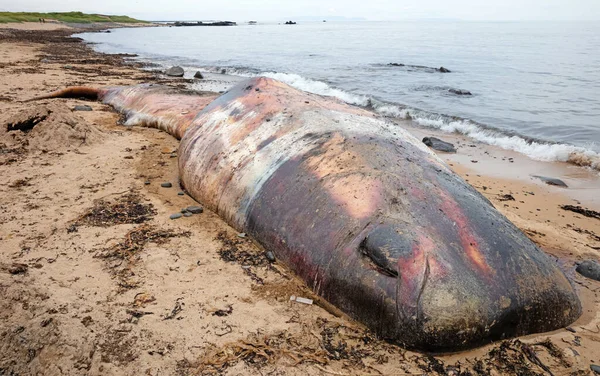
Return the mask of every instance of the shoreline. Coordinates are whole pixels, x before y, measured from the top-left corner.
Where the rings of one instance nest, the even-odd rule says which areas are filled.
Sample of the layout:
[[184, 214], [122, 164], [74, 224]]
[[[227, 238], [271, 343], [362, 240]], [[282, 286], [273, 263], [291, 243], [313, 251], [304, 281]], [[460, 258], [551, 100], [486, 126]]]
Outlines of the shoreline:
[[[289, 374], [436, 373], [436, 363], [423, 354], [411, 352], [375, 339], [357, 323], [333, 315], [316, 304], [308, 306], [289, 302], [289, 295], [313, 296], [283, 265], [249, 261], [241, 255], [245, 251], [259, 261], [263, 252], [248, 239], [241, 238], [213, 212], [171, 222], [168, 215], [195, 203], [190, 197], [177, 195], [179, 188], [161, 189], [161, 181], [178, 182], [175, 152], [179, 142], [155, 129], [118, 126], [119, 115], [106, 105], [74, 99], [42, 101], [26, 105], [17, 101], [71, 85], [108, 86], [152, 82], [184, 87], [193, 83], [186, 79], [171, 79], [143, 68], [143, 63], [125, 60], [122, 55], [100, 54], [70, 35], [79, 31], [70, 29], [25, 34], [0, 28], [0, 69], [4, 79], [0, 86], [0, 119], [3, 125], [20, 114], [51, 109], [48, 119], [36, 125], [25, 137], [28, 144], [21, 151], [16, 146], [20, 140], [0, 139], [3, 150], [0, 171], [8, 184], [3, 186], [0, 204], [0, 331], [3, 343], [0, 368], [22, 373], [40, 371], [70, 374], [137, 374], [143, 371], [190, 374], [204, 367], [226, 350], [236, 353], [231, 343], [263, 343], [264, 335], [283, 348], [299, 352], [306, 360], [296, 366], [284, 357], [257, 365], [233, 359], [224, 372], [252, 374], [283, 368]], [[589, 370], [589, 364], [600, 364], [600, 334], [595, 333], [600, 317], [599, 283], [583, 278], [574, 272], [575, 263], [586, 258], [598, 259], [600, 221], [560, 209], [559, 205], [577, 203], [598, 211], [600, 204], [587, 184], [597, 184], [597, 180], [558, 164], [539, 172], [541, 162], [530, 164], [511, 153], [481, 145], [471, 149], [472, 142], [441, 132], [439, 137], [460, 146], [457, 154], [438, 154], [491, 202], [550, 255], [555, 256], [579, 291], [585, 313], [572, 327], [575, 332], [563, 330], [518, 338], [536, 349], [539, 359], [558, 374]], [[80, 221], [100, 199], [108, 202], [133, 192], [141, 203], [154, 205], [147, 226], [173, 233], [162, 242], [145, 244], [136, 254], [130, 255], [124, 269], [122, 260], [106, 254], [107, 248], [117, 247], [141, 225], [130, 223], [96, 227]], [[458, 365], [470, 370], [480, 359], [497, 374], [503, 370], [490, 354], [503, 343], [493, 343], [471, 351], [435, 356], [446, 373]], [[513, 340], [502, 350], [514, 357], [519, 369], [544, 373], [543, 369], [523, 356], [525, 349]], [[553, 188], [529, 177], [531, 172], [561, 174], [573, 189]], [[420, 138], [436, 134], [430, 130], [413, 127], [407, 122], [399, 124]], [[562, 351], [562, 360], [535, 344], [547, 340]], [[219, 88], [219, 74], [200, 84]], [[71, 111], [77, 105], [89, 105], [93, 111]], [[511, 194], [515, 201], [499, 201], [503, 194]], [[15, 264], [26, 265], [24, 273], [12, 268]], [[309, 353], [323, 361], [310, 360]], [[224, 250], [232, 255], [223, 259]]]

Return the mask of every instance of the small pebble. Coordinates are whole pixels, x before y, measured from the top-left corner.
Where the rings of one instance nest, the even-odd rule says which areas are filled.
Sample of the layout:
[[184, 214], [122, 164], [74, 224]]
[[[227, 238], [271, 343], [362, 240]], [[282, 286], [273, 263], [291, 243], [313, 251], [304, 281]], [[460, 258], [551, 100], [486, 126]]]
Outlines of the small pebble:
[[174, 213], [176, 214], [172, 214], [170, 217], [171, 220], [173, 220], [181, 218], [183, 215], [180, 213]]
[[76, 105], [73, 110], [74, 111], [93, 111], [92, 107], [91, 107], [87, 105]]
[[600, 366], [596, 365], [590, 365], [590, 369], [595, 373], [600, 375]]
[[171, 155], [170, 153], [170, 158], [176, 158], [177, 156], [177, 154], [173, 153]]
[[184, 196], [186, 194], [182, 191], [179, 191], [177, 194], [180, 196]]
[[200, 206], [189, 206], [186, 210], [194, 214], [199, 214], [203, 213], [203, 208]]
[[276, 261], [276, 259], [274, 253], [270, 251], [267, 251], [265, 254], [265, 255], [268, 260], [268, 261], [272, 263]]
[[567, 327], [566, 330], [573, 333], [576, 333], [576, 330], [571, 327]]
[[170, 188], [172, 187], [172, 183], [168, 182], [163, 182], [165, 183], [161, 183], [161, 187], [166, 188]]
[[193, 216], [193, 214], [187, 211], [184, 213], [183, 212], [184, 217], [189, 217]]
[[246, 238], [247, 234], [246, 236], [246, 233], [239, 233], [237, 236], [240, 238]]
[[146, 181], [145, 180], [144, 185], [149, 185], [152, 183], [150, 181]]

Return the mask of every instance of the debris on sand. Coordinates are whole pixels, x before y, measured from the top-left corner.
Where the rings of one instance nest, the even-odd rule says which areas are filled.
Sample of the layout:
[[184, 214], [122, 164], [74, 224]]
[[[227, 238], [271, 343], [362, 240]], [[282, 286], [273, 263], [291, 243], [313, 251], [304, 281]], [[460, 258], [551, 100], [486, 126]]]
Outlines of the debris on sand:
[[141, 197], [136, 193], [132, 192], [118, 198], [112, 202], [106, 201], [103, 199], [96, 201], [93, 207], [76, 221], [76, 224], [92, 226], [105, 227], [122, 224], [139, 224], [151, 220], [153, 215], [156, 215], [157, 213], [152, 204], [145, 204], [141, 203]]
[[105, 259], [109, 268], [114, 276], [118, 281], [119, 286], [124, 289], [130, 289], [138, 286], [140, 284], [134, 278], [135, 274], [132, 270], [138, 259], [140, 253], [148, 243], [163, 244], [167, 242], [170, 238], [183, 236], [187, 237], [192, 234], [189, 232], [178, 233], [171, 230], [161, 230], [149, 225], [145, 224], [135, 228], [127, 233], [124, 240], [98, 253], [96, 257]]
[[509, 194], [503, 194], [505, 195], [500, 195], [498, 199], [500, 201], [515, 201], [515, 199], [513, 195]]
[[308, 363], [327, 364], [326, 352], [322, 349], [317, 350], [312, 346], [300, 342], [296, 336], [286, 332], [281, 332], [272, 336], [255, 334], [246, 339], [231, 343], [219, 348], [214, 346], [208, 350], [203, 358], [199, 361], [198, 371], [204, 372], [210, 369], [216, 372], [220, 372], [242, 361], [248, 365], [260, 368], [284, 358], [290, 361], [294, 364]]
[[5, 144], [7, 148], [19, 149], [31, 151], [51, 151], [60, 149], [85, 145], [91, 145], [102, 141], [105, 137], [105, 133], [96, 126], [87, 122], [64, 104], [60, 103], [52, 103], [52, 104], [32, 106], [26, 110], [22, 110], [12, 113], [2, 114], [0, 121], [3, 128], [0, 132], [0, 144]]
[[586, 217], [600, 219], [600, 212], [594, 211], [595, 210], [586, 209], [580, 206], [568, 205], [563, 205], [562, 204], [561, 209], [574, 212], [586, 216]]
[[177, 315], [183, 311], [183, 306], [186, 304], [183, 302], [183, 298], [178, 298], [175, 303], [175, 305], [171, 312], [163, 317], [163, 320], [170, 320], [176, 317]]
[[290, 301], [294, 301], [300, 303], [308, 305], [312, 305], [313, 304], [313, 300], [311, 299], [301, 297], [293, 295], [290, 297]]
[[229, 237], [226, 232], [222, 231], [217, 235], [216, 240], [222, 241], [222, 247], [218, 252], [222, 260], [229, 262], [235, 262], [245, 266], [266, 266], [271, 263], [264, 253], [257, 250], [253, 247], [248, 246], [249, 243], [247, 238], [241, 238], [237, 235], [236, 238]]
[[19, 179], [13, 182], [8, 185], [9, 188], [20, 188], [24, 187], [31, 186], [30, 181], [33, 179], [29, 178], [22, 178], [24, 179]]
[[7, 267], [3, 267], [0, 269], [6, 269], [6, 270], [9, 274], [14, 275], [24, 274], [26, 273], [28, 269], [28, 265], [20, 263], [13, 263], [13, 264]]
[[380, 373], [367, 364], [383, 364], [388, 362], [390, 353], [399, 352], [403, 355], [403, 350], [382, 341], [377, 341], [366, 329], [350, 327], [320, 318], [313, 322], [303, 323], [301, 331], [281, 331], [270, 334], [266, 334], [259, 332], [251, 334], [245, 339], [230, 343], [220, 347], [213, 345], [208, 348], [196, 365], [188, 364], [188, 368], [196, 368], [198, 374], [208, 374], [221, 373], [241, 362], [250, 367], [261, 369], [268, 367], [262, 374], [268, 374], [271, 368], [279, 370], [282, 364], [293, 366], [304, 363], [311, 364], [325, 373], [339, 374], [322, 368], [332, 362], [338, 362], [344, 365], [360, 370], [365, 374]]
[[226, 309], [221, 309], [214, 312], [213, 313], [212, 315], [214, 316], [223, 317], [228, 316], [233, 312], [233, 308], [230, 304]]

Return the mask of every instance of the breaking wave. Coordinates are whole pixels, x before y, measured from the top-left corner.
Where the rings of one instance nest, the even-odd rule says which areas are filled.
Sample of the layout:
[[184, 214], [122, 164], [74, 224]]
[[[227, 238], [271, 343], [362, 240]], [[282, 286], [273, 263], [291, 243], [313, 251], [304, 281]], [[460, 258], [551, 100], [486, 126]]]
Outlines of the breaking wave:
[[434, 113], [398, 104], [387, 103], [368, 96], [351, 93], [334, 87], [324, 82], [303, 77], [295, 74], [272, 72], [264, 72], [246, 68], [226, 67], [204, 67], [205, 72], [222, 73], [246, 77], [266, 76], [286, 83], [298, 89], [319, 95], [335, 97], [347, 103], [370, 108], [377, 113], [383, 116], [413, 121], [417, 125], [436, 129], [448, 133], [457, 133], [486, 144], [521, 153], [535, 160], [550, 162], [556, 161], [565, 162], [584, 167], [589, 167], [600, 171], [600, 154], [587, 148], [561, 143], [556, 143], [535, 139], [489, 127], [468, 119]]

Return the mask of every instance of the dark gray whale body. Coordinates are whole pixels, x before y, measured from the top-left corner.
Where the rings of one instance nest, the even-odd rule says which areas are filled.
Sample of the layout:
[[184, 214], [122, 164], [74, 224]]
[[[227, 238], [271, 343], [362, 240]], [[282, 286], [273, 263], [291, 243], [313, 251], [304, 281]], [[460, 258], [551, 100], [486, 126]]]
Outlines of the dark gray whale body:
[[265, 249], [273, 252], [318, 294], [355, 319], [363, 323], [381, 337], [408, 348], [439, 352], [475, 347], [499, 339], [557, 329], [572, 323], [582, 313], [578, 297], [557, 264], [493, 207], [490, 202], [446, 166], [434, 153], [405, 131], [367, 111], [327, 98], [302, 92], [269, 78], [251, 78], [215, 99], [182, 95], [174, 100], [174, 93], [155, 87], [112, 88], [99, 92], [99, 97], [129, 115], [130, 123], [157, 126], [180, 138], [179, 171], [182, 184], [190, 195], [223, 217], [234, 228], [252, 235]]

